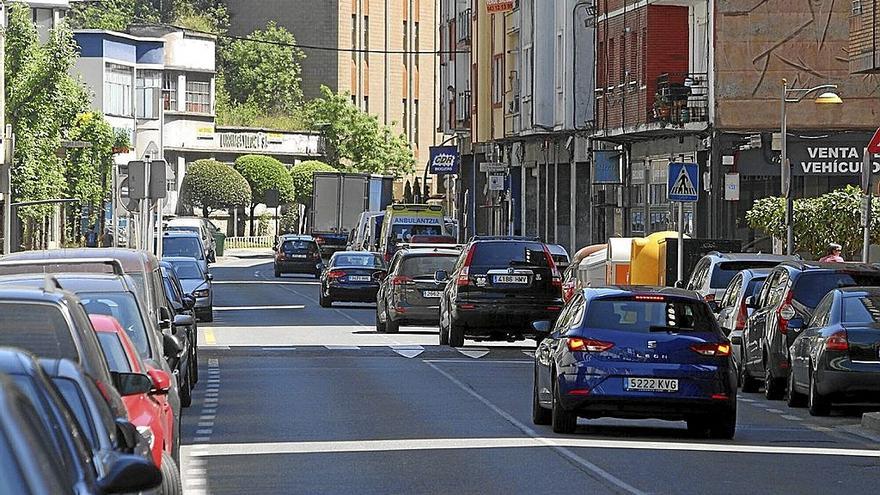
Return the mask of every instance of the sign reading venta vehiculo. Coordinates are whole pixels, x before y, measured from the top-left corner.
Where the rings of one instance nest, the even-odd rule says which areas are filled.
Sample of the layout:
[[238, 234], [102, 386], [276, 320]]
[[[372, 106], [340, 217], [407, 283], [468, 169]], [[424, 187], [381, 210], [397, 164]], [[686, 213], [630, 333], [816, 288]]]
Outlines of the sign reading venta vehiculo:
[[[852, 175], [861, 174], [862, 164], [863, 147], [855, 146], [824, 146], [820, 144], [814, 145], [808, 145], [790, 153], [795, 170], [795, 175]], [[880, 157], [873, 155], [872, 160], [872, 173], [880, 173]]]

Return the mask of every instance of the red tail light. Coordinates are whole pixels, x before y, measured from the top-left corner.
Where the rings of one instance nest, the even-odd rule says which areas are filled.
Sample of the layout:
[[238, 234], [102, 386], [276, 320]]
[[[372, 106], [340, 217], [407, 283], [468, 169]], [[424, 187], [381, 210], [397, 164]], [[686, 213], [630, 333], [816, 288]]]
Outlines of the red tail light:
[[562, 278], [560, 273], [556, 266], [555, 260], [553, 258], [547, 246], [545, 245], [543, 246], [545, 255], [548, 265], [551, 269], [551, 285], [562, 290]]
[[412, 284], [414, 281], [412, 277], [399, 275], [392, 278], [390, 282], [392, 286], [407, 285]]
[[730, 352], [731, 348], [730, 344], [724, 343], [703, 343], [699, 344], [694, 344], [690, 346], [691, 350], [704, 356], [717, 357], [725, 357], [730, 356]]
[[568, 350], [575, 352], [604, 352], [614, 347], [614, 343], [597, 340], [593, 339], [576, 337], [570, 337], [566, 339], [567, 341]]
[[328, 278], [332, 279], [336, 279], [341, 278], [346, 276], [346, 272], [342, 270], [332, 270], [327, 273]]
[[392, 257], [393, 257], [393, 253], [387, 252], [384, 255], [384, 260], [386, 263], [391, 261]]
[[704, 297], [704, 301], [708, 303], [713, 302], [715, 301], [716, 297], [714, 293], [713, 293], [705, 295]]
[[645, 295], [636, 295], [633, 300], [639, 301], [662, 302], [666, 300], [665, 296]]
[[741, 330], [745, 329], [748, 312], [744, 302], [740, 306], [737, 314], [737, 318], [735, 324], [735, 330]]
[[568, 281], [563, 284], [563, 297], [564, 301], [568, 302], [574, 295], [576, 285], [574, 281]]
[[836, 332], [827, 338], [825, 342], [825, 349], [831, 351], [848, 351], [849, 349], [848, 340], [847, 335], [845, 330], [841, 330]]
[[787, 334], [788, 330], [788, 321], [796, 316], [795, 311], [791, 303], [793, 298], [793, 292], [789, 291], [786, 295], [783, 303], [777, 311], [778, 326], [781, 334]]
[[476, 246], [471, 246], [468, 252], [463, 266], [459, 273], [457, 280], [457, 286], [467, 286], [470, 284], [469, 269], [471, 263], [475, 252]]

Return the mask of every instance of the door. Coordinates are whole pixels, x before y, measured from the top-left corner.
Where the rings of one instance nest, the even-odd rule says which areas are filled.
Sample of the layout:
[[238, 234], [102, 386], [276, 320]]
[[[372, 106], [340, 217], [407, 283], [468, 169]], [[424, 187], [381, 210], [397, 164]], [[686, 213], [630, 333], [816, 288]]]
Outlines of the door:
[[782, 274], [782, 270], [777, 270], [770, 275], [756, 301], [756, 308], [748, 320], [744, 334], [743, 341], [744, 351], [744, 361], [746, 369], [750, 372], [754, 372], [763, 373], [763, 368], [761, 350], [761, 344], [764, 328], [766, 324], [768, 316], [772, 309], [769, 306], [772, 299], [771, 294], [775, 292]]

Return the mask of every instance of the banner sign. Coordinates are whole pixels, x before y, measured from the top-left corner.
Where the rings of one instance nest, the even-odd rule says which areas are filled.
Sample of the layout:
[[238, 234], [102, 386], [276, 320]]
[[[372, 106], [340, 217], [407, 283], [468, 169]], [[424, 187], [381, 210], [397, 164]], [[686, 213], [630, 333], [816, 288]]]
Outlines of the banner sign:
[[459, 170], [460, 158], [459, 152], [456, 146], [439, 146], [435, 147], [430, 147], [429, 172], [435, 175], [446, 175], [457, 174]]
[[508, 12], [513, 10], [515, 5], [515, 0], [487, 0], [487, 10], [489, 14]]

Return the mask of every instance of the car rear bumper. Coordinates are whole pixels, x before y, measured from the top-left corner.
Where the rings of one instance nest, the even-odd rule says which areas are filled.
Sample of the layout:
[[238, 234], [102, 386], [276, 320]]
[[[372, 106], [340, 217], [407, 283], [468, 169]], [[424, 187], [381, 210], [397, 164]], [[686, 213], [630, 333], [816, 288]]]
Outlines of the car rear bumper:
[[333, 285], [328, 287], [326, 293], [331, 300], [344, 302], [370, 302], [375, 303], [379, 286], [347, 285], [341, 284], [339, 285]]
[[876, 395], [880, 392], [880, 363], [854, 363], [849, 361], [849, 371], [819, 370], [816, 381], [816, 386], [819, 393], [839, 400], [843, 399], [859, 402], [880, 402], [880, 396]]
[[466, 327], [466, 335], [473, 336], [488, 335], [502, 331], [527, 335], [533, 335], [534, 331], [531, 326], [532, 322], [546, 320], [553, 322], [557, 318], [563, 304], [561, 299], [538, 303], [511, 302], [500, 303], [496, 302], [464, 301], [458, 303], [451, 308], [452, 313], [455, 323]]
[[565, 409], [574, 412], [580, 416], [590, 418], [611, 417], [631, 419], [645, 419], [652, 418], [668, 420], [685, 420], [697, 416], [719, 417], [725, 413], [736, 410], [735, 399], [715, 400], [709, 398], [705, 399], [682, 399], [607, 397], [563, 397], [560, 401]]
[[320, 263], [314, 260], [303, 261], [279, 260], [275, 260], [275, 266], [276, 270], [282, 273], [299, 273], [314, 274], [320, 272], [320, 268], [319, 267]]
[[431, 306], [409, 305], [398, 303], [398, 306], [388, 308], [388, 313], [393, 320], [409, 324], [424, 324], [434, 326], [438, 325], [439, 321], [439, 306]]

